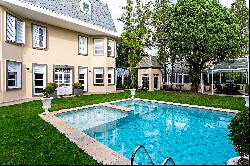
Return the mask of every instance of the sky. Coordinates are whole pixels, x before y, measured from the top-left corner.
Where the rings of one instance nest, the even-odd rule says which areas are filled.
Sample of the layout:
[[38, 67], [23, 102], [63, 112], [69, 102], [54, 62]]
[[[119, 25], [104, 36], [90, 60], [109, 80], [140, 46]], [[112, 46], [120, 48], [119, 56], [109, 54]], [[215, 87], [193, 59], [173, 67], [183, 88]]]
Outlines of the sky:
[[[108, 4], [111, 14], [113, 18], [114, 22], [115, 23], [118, 34], [121, 34], [123, 30], [123, 23], [117, 21], [117, 19], [121, 17], [122, 15], [122, 6], [125, 6], [126, 4], [126, 0], [100, 0], [102, 1], [107, 4]], [[221, 4], [222, 4], [227, 7], [230, 7], [231, 5], [235, 0], [219, 0]], [[143, 3], [146, 3], [150, 1], [151, 0], [142, 0]], [[245, 0], [247, 1], [247, 5], [249, 6], [249, 0]], [[177, 0], [173, 0], [175, 1]]]

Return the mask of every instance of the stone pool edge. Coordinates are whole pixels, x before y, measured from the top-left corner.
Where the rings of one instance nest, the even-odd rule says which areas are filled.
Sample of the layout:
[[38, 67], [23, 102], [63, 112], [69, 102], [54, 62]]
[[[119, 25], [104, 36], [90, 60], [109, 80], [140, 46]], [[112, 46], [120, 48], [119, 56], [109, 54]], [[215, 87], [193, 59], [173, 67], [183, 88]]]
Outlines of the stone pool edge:
[[131, 164], [130, 160], [118, 153], [113, 150], [107, 146], [99, 142], [78, 129], [73, 127], [62, 120], [61, 120], [55, 116], [58, 114], [84, 109], [99, 106], [109, 107], [112, 108], [122, 111], [124, 111], [129, 112], [133, 110], [131, 109], [111, 105], [112, 103], [117, 102], [126, 101], [130, 99], [121, 99], [123, 100], [119, 100], [115, 101], [96, 104], [68, 109], [64, 109], [59, 111], [50, 112], [47, 114], [39, 114], [40, 117], [44, 120], [49, 123], [53, 126], [61, 133], [65, 135], [69, 140], [77, 145], [77, 146], [94, 159], [99, 163], [105, 165], [131, 165]]
[[[55, 116], [58, 114], [89, 108], [99, 106], [101, 106], [113, 108], [121, 111], [125, 111], [128, 112], [133, 111], [132, 109], [111, 105], [117, 102], [132, 100], [131, 98], [127, 98], [129, 99], [125, 99], [97, 104], [96, 104], [73, 108], [69, 109], [65, 109], [48, 113], [47, 115], [43, 114], [43, 113], [38, 115], [44, 120], [52, 125], [56, 128], [57, 128], [59, 132], [65, 135], [68, 139], [74, 143], [81, 149], [86, 153], [95, 159], [98, 163], [106, 165], [131, 165], [131, 163], [129, 159], [116, 152], [107, 146], [99, 142], [78, 129], [75, 128], [71, 126], [62, 120], [61, 120]], [[153, 100], [136, 98], [133, 100], [146, 101], [156, 103], [187, 107], [203, 109], [217, 111], [232, 113], [237, 113], [240, 111], [236, 110], [226, 109], [211, 107], [209, 107], [194, 105], [185, 104]]]

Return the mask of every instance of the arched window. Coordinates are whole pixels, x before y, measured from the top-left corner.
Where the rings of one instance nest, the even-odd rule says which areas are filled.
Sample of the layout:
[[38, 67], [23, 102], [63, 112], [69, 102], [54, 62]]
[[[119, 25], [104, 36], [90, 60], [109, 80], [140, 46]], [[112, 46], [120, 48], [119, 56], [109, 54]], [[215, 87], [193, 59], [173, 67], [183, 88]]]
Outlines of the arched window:
[[83, 13], [91, 15], [91, 2], [90, 4], [89, 0], [81, 0], [80, 3], [80, 8]]

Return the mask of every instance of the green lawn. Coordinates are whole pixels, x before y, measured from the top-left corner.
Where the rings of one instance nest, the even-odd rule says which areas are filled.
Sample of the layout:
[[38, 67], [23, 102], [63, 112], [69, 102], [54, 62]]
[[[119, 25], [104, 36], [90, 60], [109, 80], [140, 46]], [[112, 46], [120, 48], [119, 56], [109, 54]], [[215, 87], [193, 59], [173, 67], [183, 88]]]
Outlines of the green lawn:
[[[33, 101], [27, 103], [5, 107], [0, 107], [0, 164], [15, 164], [44, 165], [42, 164], [71, 165], [87, 164], [89, 165], [98, 164], [94, 160], [82, 151], [73, 143], [60, 133], [52, 126], [41, 119], [38, 114], [43, 113], [41, 101]], [[244, 98], [225, 97], [201, 95], [190, 92], [166, 92], [160, 91], [158, 92], [137, 92], [136, 97], [168, 101], [182, 103], [209, 106], [242, 110], [244, 109]], [[93, 95], [69, 98], [54, 99], [52, 102], [52, 111], [69, 108], [116, 100], [130, 97], [129, 92], [127, 91], [122, 93], [103, 95]]]

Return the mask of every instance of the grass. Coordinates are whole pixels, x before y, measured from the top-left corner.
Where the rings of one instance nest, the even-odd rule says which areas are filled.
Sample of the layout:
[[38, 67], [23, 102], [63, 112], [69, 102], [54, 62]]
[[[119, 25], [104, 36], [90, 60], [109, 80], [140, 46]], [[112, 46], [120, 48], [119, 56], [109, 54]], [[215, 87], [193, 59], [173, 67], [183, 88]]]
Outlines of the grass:
[[[51, 125], [41, 119], [38, 114], [43, 113], [41, 101], [34, 101], [12, 106], [0, 107], [0, 140], [1, 144], [0, 149], [0, 164], [35, 165], [79, 165], [93, 165], [98, 164], [94, 159], [82, 151], [73, 143], [68, 140], [64, 135], [60, 133]], [[241, 110], [245, 109], [244, 104], [244, 99], [242, 98], [211, 96], [197, 94], [190, 92], [167, 92], [159, 91], [157, 92], [137, 92], [136, 97], [175, 102], [208, 106], [232, 109]], [[51, 111], [53, 111], [98, 103], [117, 100], [130, 97], [129, 92], [127, 91], [123, 93], [100, 95], [93, 95], [68, 98], [54, 99], [52, 102], [52, 107]]]

